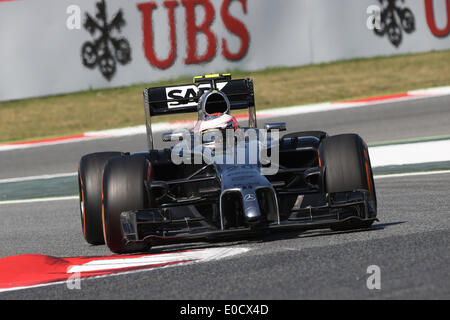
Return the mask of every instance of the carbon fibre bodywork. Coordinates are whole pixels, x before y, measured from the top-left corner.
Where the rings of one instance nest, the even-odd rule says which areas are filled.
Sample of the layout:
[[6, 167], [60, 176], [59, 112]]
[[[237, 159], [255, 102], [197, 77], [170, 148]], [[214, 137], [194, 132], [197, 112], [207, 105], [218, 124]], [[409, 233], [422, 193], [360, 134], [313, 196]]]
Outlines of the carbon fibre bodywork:
[[[227, 165], [214, 163], [198, 165], [175, 165], [170, 162], [169, 149], [147, 154], [155, 174], [152, 181], [146, 183], [146, 187], [153, 204], [152, 208], [122, 212], [121, 216], [122, 234], [127, 243], [144, 247], [167, 243], [250, 236], [279, 230], [329, 228], [349, 220], [368, 221], [376, 221], [376, 205], [369, 191], [364, 189], [329, 194], [324, 189], [324, 168], [320, 166], [318, 151], [321, 137], [307, 136], [298, 136], [294, 138], [289, 135], [280, 139], [280, 164], [277, 174], [265, 176], [261, 172], [261, 164], [243, 164]], [[162, 176], [168, 180], [159, 180]]]
[[[231, 80], [231, 75], [210, 75], [195, 78], [194, 84], [144, 89], [144, 101], [149, 151], [132, 155], [128, 154], [110, 159], [105, 166], [101, 192], [103, 230], [95, 229], [98, 237], [103, 234], [106, 243], [112, 251], [119, 253], [141, 251], [158, 244], [223, 238], [242, 237], [279, 230], [352, 227], [357, 228], [370, 226], [377, 216], [376, 194], [367, 146], [359, 135], [349, 134], [330, 137], [323, 131], [296, 132], [279, 137], [279, 131], [286, 131], [285, 123], [266, 123], [263, 130], [257, 128], [253, 83], [251, 79]], [[155, 151], [150, 118], [160, 115], [175, 113], [198, 112], [198, 121], [205, 121], [206, 117], [216, 112], [227, 114], [240, 109], [248, 109], [248, 126], [230, 129], [233, 133], [230, 140], [223, 130], [212, 140], [205, 139], [206, 134], [195, 130], [187, 131], [183, 134], [171, 133], [163, 134], [163, 142], [175, 141], [170, 148]]]

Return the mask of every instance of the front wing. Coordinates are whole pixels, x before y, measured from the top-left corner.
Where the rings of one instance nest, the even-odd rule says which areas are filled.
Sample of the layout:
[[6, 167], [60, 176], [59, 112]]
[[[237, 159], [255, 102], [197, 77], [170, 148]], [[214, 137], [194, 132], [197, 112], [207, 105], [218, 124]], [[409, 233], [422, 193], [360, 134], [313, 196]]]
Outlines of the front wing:
[[307, 230], [327, 228], [350, 220], [369, 221], [377, 221], [376, 213], [369, 200], [369, 195], [365, 190], [355, 193], [361, 196], [350, 199], [346, 196], [344, 201], [329, 201], [325, 205], [294, 210], [289, 218], [267, 223], [228, 229], [220, 229], [200, 217], [196, 218], [188, 217], [181, 219], [172, 219], [167, 213], [167, 207], [163, 208], [139, 210], [122, 212], [121, 217], [121, 231], [125, 242], [129, 245], [144, 247], [174, 243], [199, 241], [224, 240], [250, 237], [275, 232], [280, 232], [296, 230]]

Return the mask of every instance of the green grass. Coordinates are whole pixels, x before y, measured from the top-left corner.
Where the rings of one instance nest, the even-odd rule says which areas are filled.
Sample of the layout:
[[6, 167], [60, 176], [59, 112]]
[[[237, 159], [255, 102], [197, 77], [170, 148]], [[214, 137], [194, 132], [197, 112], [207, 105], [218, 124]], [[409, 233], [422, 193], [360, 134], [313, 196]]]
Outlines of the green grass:
[[[380, 95], [400, 93], [410, 90], [450, 85], [450, 50], [429, 53], [353, 60], [291, 68], [275, 68], [254, 72], [231, 71], [234, 78], [249, 77], [254, 78], [257, 109], [280, 107], [294, 105], [362, 98]], [[180, 78], [173, 80], [149, 84], [135, 85], [121, 88], [101, 90], [92, 90], [64, 95], [0, 103], [0, 142], [8, 142], [76, 134], [84, 132], [144, 124], [144, 117], [142, 92], [145, 87], [166, 85], [191, 82], [192, 78]], [[160, 116], [159, 121], [179, 120], [194, 117], [194, 115]], [[228, 70], [216, 70], [223, 73]]]

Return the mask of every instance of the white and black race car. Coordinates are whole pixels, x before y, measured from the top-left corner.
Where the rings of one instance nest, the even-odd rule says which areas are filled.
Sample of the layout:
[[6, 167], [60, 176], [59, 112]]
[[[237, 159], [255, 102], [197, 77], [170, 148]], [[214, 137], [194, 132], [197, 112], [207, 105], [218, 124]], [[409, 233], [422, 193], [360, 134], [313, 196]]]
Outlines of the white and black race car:
[[[114, 253], [123, 253], [144, 251], [155, 245], [218, 238], [226, 239], [270, 232], [277, 230], [329, 228], [335, 230], [369, 228], [377, 218], [377, 200], [367, 145], [358, 134], [329, 135], [320, 131], [296, 132], [279, 137], [279, 132], [287, 129], [284, 123], [268, 123], [258, 130], [256, 116], [253, 83], [252, 79], [232, 79], [228, 73], [195, 77], [194, 84], [144, 89], [144, 98], [148, 144], [148, 151], [140, 153], [104, 152], [85, 155], [80, 160], [78, 173], [82, 229], [86, 241], [91, 244], [106, 244]], [[199, 121], [193, 130], [180, 133], [169, 132], [163, 135], [163, 140], [174, 142], [167, 148], [155, 151], [150, 118], [160, 115], [197, 112]], [[248, 109], [248, 127], [238, 127], [230, 112]]]

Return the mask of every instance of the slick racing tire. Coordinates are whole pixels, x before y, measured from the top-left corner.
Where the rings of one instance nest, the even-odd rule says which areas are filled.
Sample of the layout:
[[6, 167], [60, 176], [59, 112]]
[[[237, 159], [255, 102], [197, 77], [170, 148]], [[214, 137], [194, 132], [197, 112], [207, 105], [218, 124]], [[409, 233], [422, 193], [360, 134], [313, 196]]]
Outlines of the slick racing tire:
[[[323, 184], [324, 184], [324, 190], [327, 194], [342, 192], [350, 192], [356, 190], [368, 190], [370, 197], [370, 203], [375, 214], [377, 209], [376, 194], [369, 154], [367, 146], [361, 137], [356, 134], [343, 134], [329, 137], [323, 140], [319, 148], [320, 159], [322, 165], [325, 169]], [[342, 230], [368, 228], [372, 225], [373, 220], [367, 221], [362, 221], [354, 219], [343, 223], [337, 224], [331, 227], [332, 230]]]
[[95, 153], [86, 155], [82, 157], [79, 163], [78, 177], [80, 208], [82, 229], [84, 238], [88, 243], [93, 245], [104, 244], [101, 210], [102, 210], [101, 193], [102, 173], [105, 165], [110, 158], [120, 156], [121, 152], [104, 152], [100, 153]]
[[151, 168], [150, 162], [143, 156], [123, 156], [110, 159], [106, 165], [104, 170], [102, 187], [103, 199], [102, 205], [103, 227], [103, 231], [106, 244], [113, 253], [127, 253], [144, 251], [149, 247], [142, 244], [138, 245], [131, 243], [127, 244], [122, 232], [120, 217], [122, 212], [135, 210], [144, 209], [149, 207], [149, 201], [144, 181], [150, 180]]

